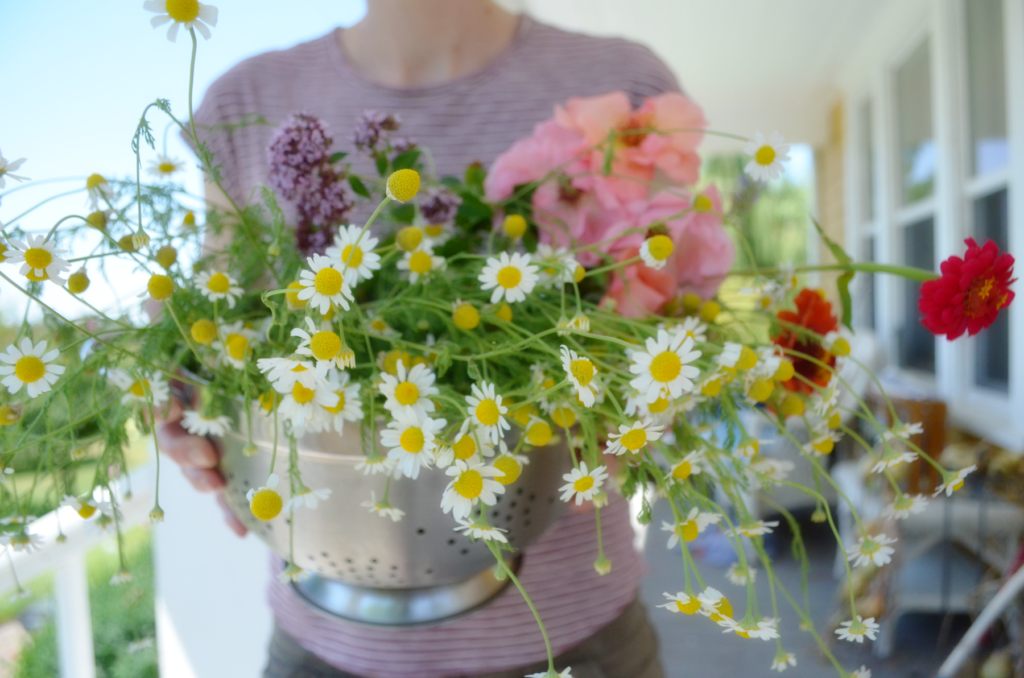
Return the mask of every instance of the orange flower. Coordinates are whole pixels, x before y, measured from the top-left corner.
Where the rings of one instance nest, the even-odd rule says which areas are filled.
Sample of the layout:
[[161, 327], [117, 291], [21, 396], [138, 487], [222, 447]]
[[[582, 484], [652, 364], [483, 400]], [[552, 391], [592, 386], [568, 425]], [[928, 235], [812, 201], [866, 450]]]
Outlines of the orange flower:
[[[798, 356], [791, 355], [796, 374], [822, 387], [827, 386], [832, 374], [824, 365], [834, 369], [836, 357], [825, 349], [818, 340], [792, 326], [796, 325], [822, 336], [838, 329], [838, 321], [832, 310], [831, 303], [826, 300], [822, 292], [805, 288], [795, 297], [796, 311], [785, 310], [778, 313], [778, 319], [787, 324], [773, 340], [779, 346], [808, 356], [814, 360]], [[814, 390], [810, 385], [795, 376], [782, 384], [788, 390], [810, 393]]]

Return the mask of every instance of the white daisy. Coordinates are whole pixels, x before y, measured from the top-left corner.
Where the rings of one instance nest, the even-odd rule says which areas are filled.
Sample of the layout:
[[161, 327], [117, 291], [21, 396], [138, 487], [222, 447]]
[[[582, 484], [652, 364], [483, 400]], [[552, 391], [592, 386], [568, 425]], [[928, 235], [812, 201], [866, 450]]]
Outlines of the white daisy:
[[453, 235], [453, 230], [449, 229], [447, 224], [428, 224], [423, 226], [422, 230], [424, 237], [422, 243], [423, 247], [432, 249], [445, 243]]
[[497, 495], [505, 493], [505, 486], [493, 479], [496, 475], [502, 475], [502, 471], [479, 462], [457, 460], [446, 471], [446, 475], [453, 477], [446, 488], [440, 505], [444, 513], [451, 513], [456, 520], [468, 518], [474, 506], [481, 501], [484, 505], [493, 506], [497, 501]]
[[922, 495], [909, 495], [901, 494], [898, 498], [883, 511], [883, 516], [888, 518], [901, 519], [905, 519], [914, 514], [919, 514], [925, 510], [928, 500]]
[[29, 397], [34, 398], [43, 393], [50, 391], [52, 386], [65, 371], [65, 367], [52, 363], [59, 355], [59, 349], [47, 350], [47, 343], [44, 339], [34, 346], [28, 337], [23, 337], [18, 347], [13, 344], [8, 346], [5, 353], [0, 353], [0, 376], [4, 377], [0, 383], [7, 387], [9, 393], [15, 394], [24, 386]]
[[693, 506], [685, 519], [676, 526], [663, 520], [661, 529], [671, 533], [667, 542], [667, 548], [672, 550], [679, 542], [680, 538], [687, 542], [692, 542], [710, 525], [718, 523], [722, 517], [719, 513], [703, 512]]
[[761, 520], [737, 526], [731, 531], [734, 536], [742, 535], [749, 537], [754, 537], [772, 533], [774, 527], [779, 526], [779, 521], [766, 521]]
[[401, 411], [422, 419], [435, 411], [436, 405], [428, 396], [438, 395], [439, 391], [434, 385], [436, 376], [426, 364], [420, 363], [407, 370], [404, 360], [399, 360], [396, 365], [397, 375], [393, 376], [386, 373], [381, 373], [380, 393], [386, 397], [385, 407], [393, 413]]
[[394, 459], [374, 453], [372, 456], [365, 457], [356, 464], [354, 469], [363, 471], [364, 475], [375, 475], [380, 473], [387, 474], [391, 473], [397, 465]]
[[479, 432], [482, 438], [493, 444], [497, 444], [502, 437], [511, 427], [503, 415], [507, 414], [508, 410], [502, 403], [502, 396], [496, 394], [495, 384], [484, 382], [480, 386], [472, 384], [472, 395], [465, 397], [471, 411], [470, 420]]
[[88, 200], [88, 204], [91, 210], [98, 210], [101, 197], [105, 202], [109, 203], [114, 197], [113, 190], [108, 181], [101, 174], [95, 173], [88, 176], [86, 180], [86, 185]]
[[422, 278], [445, 268], [446, 262], [444, 258], [433, 254], [433, 250], [421, 249], [413, 252], [407, 252], [396, 265], [397, 269], [408, 272], [408, 279], [411, 284], [416, 284]]
[[504, 534], [507, 530], [497, 528], [481, 523], [464, 519], [457, 519], [458, 527], [454, 528], [454, 531], [462, 531], [463, 536], [469, 536], [474, 539], [481, 539], [487, 541], [496, 541], [504, 543], [508, 543]]
[[889, 447], [888, 446], [883, 455], [872, 468], [872, 473], [883, 473], [885, 470], [896, 467], [903, 463], [907, 463], [915, 461], [919, 456], [914, 452], [900, 452]]
[[688, 453], [680, 462], [673, 465], [669, 474], [670, 479], [674, 482], [682, 482], [694, 474], [702, 473], [703, 469], [702, 463], [705, 457], [704, 451], [699, 450]]
[[563, 316], [559, 319], [557, 326], [559, 329], [558, 336], [567, 336], [575, 332], [584, 333], [589, 333], [591, 328], [589, 317], [581, 313], [577, 313], [570, 319]]
[[888, 545], [896, 543], [897, 539], [888, 537], [884, 533], [867, 537], [861, 536], [856, 545], [846, 550], [849, 559], [856, 568], [871, 563], [877, 566], [882, 566], [890, 562], [895, 550]]
[[326, 378], [329, 368], [325, 365], [317, 365], [314, 369], [316, 380], [311, 388], [296, 380], [291, 389], [283, 389], [280, 383], [275, 384], [275, 389], [284, 396], [279, 407], [279, 412], [295, 428], [302, 430], [321, 430], [328, 415], [328, 409], [337, 407], [340, 399], [339, 395], [331, 388]]
[[649, 337], [646, 341], [646, 350], [635, 350], [631, 352], [630, 373], [639, 375], [629, 383], [632, 387], [646, 396], [646, 403], [654, 403], [663, 391], [667, 391], [671, 398], [678, 398], [682, 393], [693, 389], [693, 379], [699, 375], [699, 369], [689, 364], [701, 356], [701, 352], [693, 350], [694, 340], [682, 332], [669, 333], [659, 329], [657, 339]]
[[159, 179], [168, 178], [184, 168], [184, 163], [165, 155], [158, 154], [155, 160], [151, 161], [147, 170], [150, 175]]
[[329, 257], [340, 261], [348, 284], [353, 287], [361, 281], [370, 279], [375, 271], [380, 269], [380, 255], [372, 251], [378, 245], [378, 238], [372, 236], [367, 232], [360, 238], [363, 228], [350, 224], [339, 229], [334, 239], [334, 246], [327, 248], [325, 254]]
[[142, 376], [138, 379], [123, 369], [112, 369], [109, 376], [111, 382], [126, 392], [120, 401], [124, 404], [130, 404], [134, 403], [149, 404], [151, 399], [153, 407], [158, 407], [169, 400], [169, 386], [161, 373], [154, 371]]
[[0, 151], [0, 188], [4, 188], [6, 184], [6, 179], [9, 178], [20, 182], [29, 180], [28, 177], [12, 174], [12, 172], [20, 168], [22, 164], [26, 161], [26, 157], [11, 161], [7, 161]]
[[776, 179], [784, 172], [782, 163], [789, 160], [789, 145], [784, 143], [783, 137], [776, 131], [766, 140], [761, 132], [757, 132], [753, 140], [748, 143], [744, 150], [747, 155], [754, 156], [745, 166], [744, 171], [757, 181], [767, 181], [771, 179]]
[[332, 490], [328, 488], [313, 490], [307, 487], [301, 487], [299, 491], [288, 501], [285, 507], [285, 511], [290, 511], [296, 508], [305, 507], [311, 509], [317, 509], [319, 501], [325, 501], [331, 496]]
[[724, 633], [735, 633], [743, 638], [768, 640], [779, 638], [775, 620], [771, 619], [764, 619], [757, 622], [734, 621], [736, 620], [726, 618], [718, 621], [719, 625], [725, 628]]
[[682, 613], [690, 615], [694, 614], [701, 608], [701, 604], [697, 597], [689, 595], [681, 591], [674, 596], [666, 592], [662, 593], [669, 602], [657, 606], [657, 607], [666, 609], [674, 613]]
[[796, 655], [780, 650], [772, 662], [771, 669], [780, 672], [780, 673], [786, 670], [787, 666], [796, 666], [797, 662]]
[[851, 673], [849, 678], [871, 678], [872, 674], [871, 670], [863, 665], [858, 669]]
[[662, 329], [672, 332], [682, 332], [693, 339], [695, 343], [702, 343], [707, 341], [707, 325], [701, 321], [699, 317], [693, 316], [683, 318], [682, 322], [672, 324], [664, 323], [658, 324], [658, 329]]
[[549, 671], [541, 673], [529, 674], [525, 678], [573, 678], [571, 675], [571, 667], [568, 667], [561, 672]]
[[125, 568], [121, 568], [109, 579], [109, 585], [114, 586], [118, 586], [133, 581], [133, 576], [130, 571]]
[[786, 480], [795, 467], [794, 463], [787, 460], [768, 458], [762, 457], [751, 463], [748, 468], [749, 473], [752, 478], [767, 484], [780, 483]]
[[7, 546], [14, 551], [19, 551], [29, 553], [35, 552], [41, 550], [44, 542], [41, 536], [35, 533], [31, 533], [25, 530], [19, 532], [6, 534], [0, 536], [0, 544]]
[[374, 513], [382, 517], [389, 518], [394, 522], [399, 522], [404, 517], [405, 512], [392, 506], [387, 502], [383, 500], [378, 502], [375, 497], [375, 493], [371, 490], [371, 496], [370, 500], [362, 502], [361, 506], [369, 509], [369, 513]]
[[530, 254], [512, 253], [511, 258], [507, 252], [502, 252], [498, 258], [492, 257], [487, 259], [486, 264], [478, 278], [482, 284], [481, 289], [485, 291], [494, 289], [489, 303], [495, 304], [503, 298], [509, 303], [522, 302], [538, 282], [538, 266], [531, 264]]
[[112, 516], [113, 514], [112, 508], [109, 502], [103, 501], [98, 502], [91, 497], [87, 497], [82, 499], [69, 495], [64, 495], [61, 504], [62, 507], [68, 507], [75, 511], [78, 515], [84, 519], [88, 519], [98, 514]]
[[816, 415], [823, 418], [827, 418], [835, 407], [838, 402], [839, 394], [839, 384], [838, 377], [833, 375], [826, 387], [813, 394], [811, 398], [812, 410]]
[[264, 358], [257, 360], [257, 368], [265, 374], [273, 386], [282, 393], [290, 391], [296, 382], [300, 383], [307, 388], [313, 388], [318, 378], [313, 362], [297, 360], [289, 358]]
[[302, 581], [311, 576], [309, 572], [298, 566], [293, 563], [289, 563], [287, 567], [278, 575], [278, 581], [283, 584], [293, 583]]
[[737, 563], [733, 563], [727, 570], [725, 575], [728, 581], [733, 584], [739, 586], [746, 586], [748, 582], [752, 582], [756, 581], [757, 570], [748, 565], [744, 567]]
[[674, 245], [672, 241], [668, 236], [659, 234], [645, 240], [639, 250], [639, 254], [645, 265], [656, 270], [664, 268], [668, 259], [674, 251]]
[[199, 412], [192, 410], [188, 410], [183, 413], [182, 421], [182, 425], [190, 434], [198, 436], [206, 436], [210, 435], [219, 436], [224, 436], [231, 428], [232, 421], [230, 417], [226, 416], [220, 416], [209, 418], [205, 417]]
[[237, 300], [244, 292], [239, 285], [238, 280], [233, 277], [221, 272], [202, 271], [194, 275], [193, 283], [199, 290], [202, 295], [212, 302], [226, 300], [229, 309], [234, 309]]
[[66, 281], [60, 275], [71, 268], [69, 263], [58, 255], [67, 251], [55, 249], [55, 243], [47, 240], [44, 235], [27, 235], [25, 241], [9, 239], [10, 248], [3, 253], [7, 261], [13, 264], [22, 263], [19, 273], [32, 281], [38, 282], [49, 280], [63, 287]]
[[386, 338], [390, 338], [399, 336], [399, 332], [390, 327], [386, 321], [379, 317], [370, 313], [367, 318], [368, 329], [370, 334]]
[[539, 283], [546, 288], [555, 285], [577, 283], [581, 281], [585, 275], [585, 271], [568, 249], [561, 247], [555, 248], [548, 244], [540, 243], [537, 247], [534, 257], [539, 266]]
[[923, 425], [919, 421], [918, 423], [906, 424], [902, 422], [897, 422], [894, 426], [883, 432], [883, 436], [884, 440], [889, 441], [896, 439], [908, 440], [915, 435], [919, 435], [923, 433]]
[[328, 418], [324, 420], [326, 424], [333, 427], [336, 432], [340, 434], [344, 432], [345, 422], [353, 422], [362, 420], [364, 416], [360, 395], [361, 383], [350, 380], [348, 373], [331, 371], [328, 375], [328, 388], [338, 395], [338, 404], [332, 407], [325, 407]]
[[713, 621], [718, 622], [725, 618], [731, 618], [733, 614], [733, 610], [730, 601], [719, 591], [712, 587], [708, 587], [696, 597], [701, 605], [700, 613], [708, 617]]
[[336, 305], [347, 311], [354, 300], [351, 290], [346, 282], [342, 268], [342, 264], [336, 260], [318, 254], [314, 254], [306, 259], [310, 270], [302, 270], [300, 274], [300, 282], [304, 287], [297, 295], [298, 300], [307, 301], [311, 308], [319, 308], [321, 315], [326, 315], [332, 305]]
[[976, 465], [973, 465], [959, 470], [954, 473], [943, 473], [945, 482], [937, 487], [933, 496], [937, 496], [945, 491], [946, 497], [950, 496], [956, 491], [962, 488], [966, 478], [969, 474], [976, 470]]
[[397, 462], [396, 472], [413, 479], [417, 478], [421, 468], [429, 468], [432, 463], [433, 453], [437, 444], [436, 436], [447, 423], [444, 419], [419, 418], [405, 412], [396, 412], [393, 420], [388, 422], [388, 428], [381, 431], [381, 443], [389, 449], [388, 456]]
[[[312, 318], [308, 317], [304, 318], [307, 329], [297, 328], [292, 329], [290, 335], [302, 339], [302, 340], [294, 353], [315, 358], [318, 365], [322, 363], [343, 369], [349, 361], [349, 355], [344, 350], [344, 343], [339, 335], [330, 329], [322, 329], [318, 330]], [[321, 327], [327, 326], [325, 322]]]
[[598, 370], [592, 361], [584, 357], [580, 357], [577, 353], [562, 344], [561, 349], [562, 365], [568, 379], [573, 385], [582, 404], [588, 408], [594, 406], [596, 394], [600, 389], [595, 377]]
[[879, 628], [874, 617], [863, 619], [858, 615], [855, 620], [845, 621], [840, 624], [840, 628], [835, 630], [840, 639], [852, 642], [863, 643], [865, 636], [874, 642]]
[[563, 480], [567, 481], [567, 484], [558, 489], [562, 492], [561, 500], [568, 503], [574, 496], [577, 507], [585, 500], [592, 500], [595, 494], [599, 491], [608, 475], [605, 466], [601, 465], [589, 471], [586, 462], [582, 461], [577, 469], [563, 475]]
[[257, 334], [252, 330], [245, 327], [242, 321], [237, 321], [231, 324], [222, 326], [218, 328], [219, 339], [212, 344], [212, 348], [219, 352], [219, 359], [240, 370], [245, 369], [247, 361], [251, 355], [253, 342]]
[[146, 0], [143, 5], [143, 9], [158, 14], [150, 20], [153, 27], [158, 27], [166, 23], [171, 22], [167, 35], [168, 40], [175, 42], [179, 27], [183, 26], [186, 30], [194, 29], [206, 39], [211, 37], [210, 27], [215, 27], [218, 19], [218, 11], [216, 7], [198, 2], [194, 0]]
[[277, 490], [280, 480], [276, 473], [270, 473], [265, 485], [257, 488], [250, 488], [245, 496], [250, 505], [250, 509], [254, 516], [265, 522], [270, 520], [279, 515], [283, 507], [283, 501]]
[[625, 424], [619, 425], [619, 432], [608, 434], [608, 444], [604, 453], [620, 455], [626, 452], [635, 453], [642, 449], [650, 441], [655, 441], [661, 438], [663, 427], [654, 425], [650, 418], [634, 421], [631, 427]]

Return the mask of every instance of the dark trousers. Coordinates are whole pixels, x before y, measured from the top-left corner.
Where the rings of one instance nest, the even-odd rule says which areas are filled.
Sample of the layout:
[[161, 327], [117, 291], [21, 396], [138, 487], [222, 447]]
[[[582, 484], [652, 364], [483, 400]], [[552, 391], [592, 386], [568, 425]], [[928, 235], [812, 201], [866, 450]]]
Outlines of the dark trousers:
[[[656, 635], [642, 603], [636, 598], [621, 615], [573, 648], [556, 657], [555, 666], [560, 671], [571, 665], [573, 678], [665, 678], [658, 657], [658, 645]], [[269, 648], [268, 662], [263, 678], [366, 678], [336, 669], [304, 649], [290, 636], [276, 627]], [[541, 673], [547, 670], [547, 661], [502, 671], [466, 676], [459, 674], [450, 678], [523, 678], [526, 674]]]

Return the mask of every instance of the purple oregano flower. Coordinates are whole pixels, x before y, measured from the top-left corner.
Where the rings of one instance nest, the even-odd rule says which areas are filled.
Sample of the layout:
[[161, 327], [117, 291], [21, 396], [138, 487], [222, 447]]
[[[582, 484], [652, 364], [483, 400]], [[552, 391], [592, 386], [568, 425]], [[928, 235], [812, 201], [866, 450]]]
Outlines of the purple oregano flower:
[[429, 224], [444, 224], [453, 220], [462, 202], [461, 198], [442, 187], [431, 187], [425, 191], [420, 201], [420, 210], [423, 217]]
[[401, 122], [400, 117], [373, 110], [366, 110], [357, 120], [352, 135], [351, 140], [358, 150], [372, 154], [378, 150], [378, 145], [387, 138], [386, 133], [396, 131], [400, 128]]

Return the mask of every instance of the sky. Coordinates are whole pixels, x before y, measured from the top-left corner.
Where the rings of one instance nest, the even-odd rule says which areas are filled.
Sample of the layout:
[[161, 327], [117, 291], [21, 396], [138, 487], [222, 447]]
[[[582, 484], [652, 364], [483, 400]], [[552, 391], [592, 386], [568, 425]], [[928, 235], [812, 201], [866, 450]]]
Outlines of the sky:
[[[2, 195], [18, 185], [9, 180], [6, 189], [0, 189], [0, 222], [8, 223], [39, 201], [62, 192], [77, 191], [72, 195], [54, 200], [19, 220], [23, 227], [44, 231], [66, 214], [87, 214], [84, 178], [95, 172], [110, 178], [135, 178], [131, 139], [143, 108], [157, 98], [169, 99], [176, 116], [187, 117], [190, 38], [182, 31], [174, 44], [166, 39], [166, 27], [154, 29], [150, 24], [152, 14], [142, 9], [142, 0], [105, 0], [101, 3], [66, 0], [23, 2], [0, 0], [0, 63], [4, 64], [2, 80], [3, 104], [0, 108], [0, 151], [8, 161], [28, 158], [17, 173], [48, 182]], [[217, 0], [219, 19], [209, 42], [200, 38], [195, 74], [194, 103], [197, 107], [209, 84], [238, 61], [264, 51], [283, 48], [323, 35], [333, 27], [353, 25], [365, 12], [365, 0]], [[148, 277], [125, 262], [108, 266], [108, 276], [118, 290], [94, 274], [85, 299], [99, 308], [114, 308], [117, 295], [126, 301], [143, 290]], [[200, 193], [202, 181], [192, 155], [174, 133], [167, 134], [167, 154], [186, 163], [183, 202]], [[0, 279], [0, 321], [19, 322], [25, 308], [25, 298]], [[71, 318], [90, 312], [67, 292], [47, 284], [44, 301]], [[797, 181], [809, 181], [814, 167], [807, 147], [794, 147], [789, 170]], [[160, 151], [168, 125], [160, 112], [149, 115]], [[143, 169], [157, 152], [144, 148]], [[89, 243], [79, 242], [70, 256], [82, 251]], [[4, 272], [10, 275], [18, 269], [5, 265]]]

